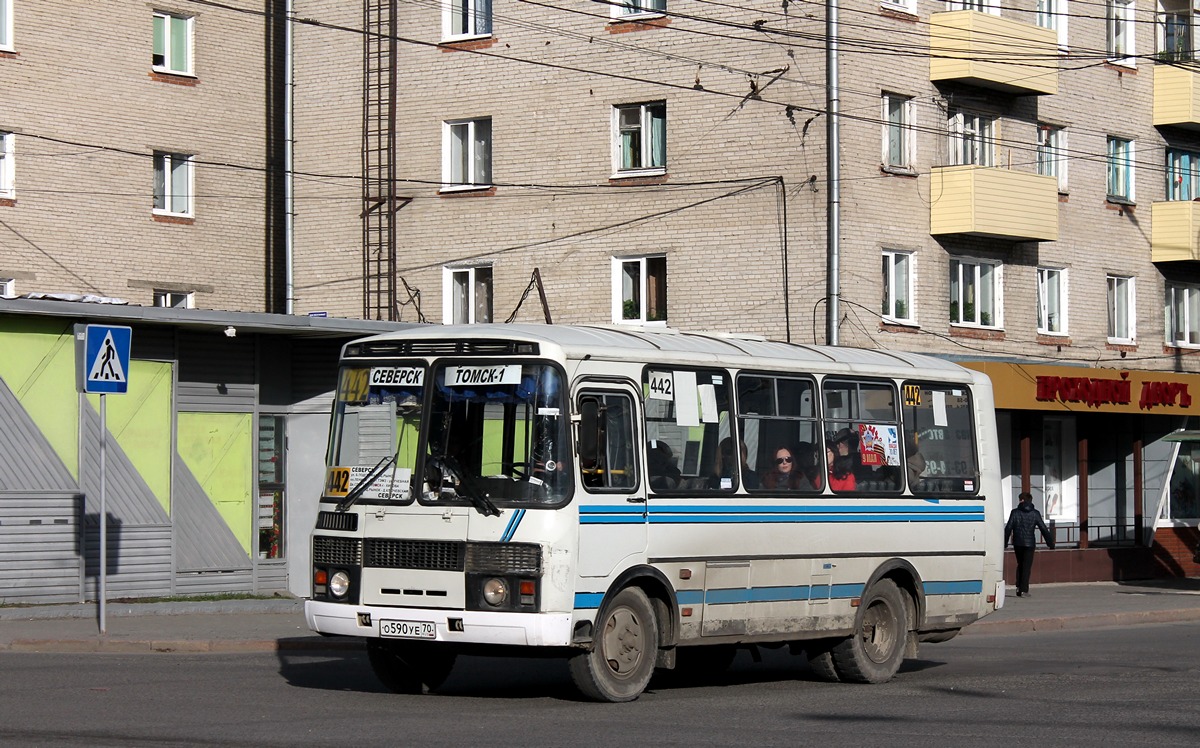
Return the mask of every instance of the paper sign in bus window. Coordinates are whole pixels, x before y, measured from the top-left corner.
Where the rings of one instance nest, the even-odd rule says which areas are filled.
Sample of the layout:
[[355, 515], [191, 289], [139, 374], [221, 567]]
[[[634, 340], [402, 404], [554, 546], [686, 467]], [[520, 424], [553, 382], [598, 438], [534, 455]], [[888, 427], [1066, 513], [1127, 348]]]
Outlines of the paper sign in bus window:
[[696, 373], [688, 371], [675, 371], [674, 375], [675, 395], [675, 407], [676, 425], [684, 427], [701, 425]]
[[698, 390], [700, 398], [701, 418], [704, 423], [714, 423], [718, 422], [719, 416], [717, 405], [716, 388], [711, 384], [698, 385]]

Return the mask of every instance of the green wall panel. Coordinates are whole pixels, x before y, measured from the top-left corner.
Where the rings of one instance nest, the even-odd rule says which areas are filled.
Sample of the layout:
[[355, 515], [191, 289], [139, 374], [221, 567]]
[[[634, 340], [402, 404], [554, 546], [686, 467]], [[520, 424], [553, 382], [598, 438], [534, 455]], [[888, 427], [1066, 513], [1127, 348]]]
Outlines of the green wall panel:
[[[106, 408], [107, 428], [160, 503], [164, 510], [170, 513], [171, 450], [172, 363], [132, 360], [128, 374], [128, 393], [108, 396]], [[89, 395], [89, 400], [99, 412], [99, 395]]]
[[57, 321], [0, 316], [0, 374], [47, 439], [51, 446], [75, 479], [79, 479], [78, 434], [78, 400], [76, 392], [75, 350], [72, 324]]
[[251, 555], [253, 495], [252, 450], [252, 414], [189, 413], [181, 412], [178, 416], [177, 439], [178, 452], [247, 554]]

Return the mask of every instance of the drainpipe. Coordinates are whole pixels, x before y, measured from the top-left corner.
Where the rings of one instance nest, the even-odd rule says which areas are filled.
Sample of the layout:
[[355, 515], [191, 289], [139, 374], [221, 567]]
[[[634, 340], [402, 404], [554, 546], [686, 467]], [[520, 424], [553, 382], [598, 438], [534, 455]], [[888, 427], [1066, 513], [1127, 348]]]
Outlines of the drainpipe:
[[826, 0], [826, 67], [827, 89], [827, 300], [826, 344], [839, 345], [838, 319], [839, 315], [840, 280], [840, 158], [838, 55], [838, 0]]
[[284, 155], [285, 182], [284, 189], [285, 217], [284, 233], [285, 253], [285, 313], [289, 315], [294, 313], [294, 162], [293, 102], [294, 86], [293, 34], [294, 0], [287, 0], [285, 14], [285, 58], [284, 69], [285, 81], [283, 105], [284, 111], [285, 150]]

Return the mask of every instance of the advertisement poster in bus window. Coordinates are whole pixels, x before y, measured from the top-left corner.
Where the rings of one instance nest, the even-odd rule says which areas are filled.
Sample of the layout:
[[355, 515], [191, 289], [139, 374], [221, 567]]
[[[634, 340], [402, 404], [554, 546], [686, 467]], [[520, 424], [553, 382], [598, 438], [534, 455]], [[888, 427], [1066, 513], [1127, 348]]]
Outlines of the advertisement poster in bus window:
[[873, 424], [859, 424], [859, 438], [862, 464], [869, 466], [898, 466], [900, 463], [898, 437], [898, 429], [895, 425]]

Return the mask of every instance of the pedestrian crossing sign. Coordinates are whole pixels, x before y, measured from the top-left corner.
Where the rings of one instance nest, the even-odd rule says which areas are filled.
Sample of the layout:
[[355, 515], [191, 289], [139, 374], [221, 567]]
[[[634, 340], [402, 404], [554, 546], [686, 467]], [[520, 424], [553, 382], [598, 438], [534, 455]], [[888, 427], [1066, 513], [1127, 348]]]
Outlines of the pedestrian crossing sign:
[[86, 325], [84, 344], [83, 369], [83, 392], [88, 393], [113, 394], [123, 394], [127, 392], [132, 332], [130, 327], [118, 326]]

